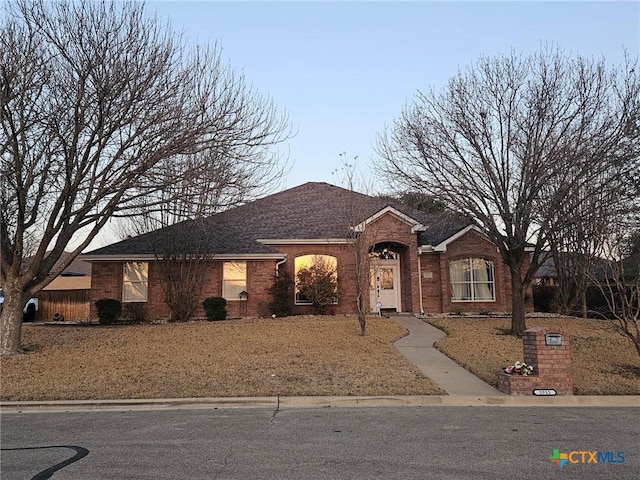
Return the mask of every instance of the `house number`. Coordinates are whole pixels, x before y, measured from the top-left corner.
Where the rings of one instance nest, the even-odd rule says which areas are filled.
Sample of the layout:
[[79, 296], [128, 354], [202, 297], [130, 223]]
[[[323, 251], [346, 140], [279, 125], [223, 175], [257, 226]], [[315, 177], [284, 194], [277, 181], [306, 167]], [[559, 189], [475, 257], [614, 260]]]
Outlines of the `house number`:
[[553, 396], [557, 395], [557, 394], [556, 390], [552, 389], [534, 389], [533, 391], [533, 395], [538, 396]]

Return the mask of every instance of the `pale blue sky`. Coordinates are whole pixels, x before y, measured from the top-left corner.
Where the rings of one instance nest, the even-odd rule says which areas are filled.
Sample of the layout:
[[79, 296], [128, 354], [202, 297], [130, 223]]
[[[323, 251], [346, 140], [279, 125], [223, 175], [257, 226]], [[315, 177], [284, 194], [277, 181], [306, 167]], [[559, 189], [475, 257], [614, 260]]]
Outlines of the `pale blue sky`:
[[218, 42], [222, 49], [222, 57], [246, 75], [246, 80], [263, 93], [272, 96], [277, 106], [287, 112], [297, 135], [280, 148], [288, 154], [292, 167], [282, 186], [291, 187], [309, 181], [339, 182], [331, 172], [340, 166], [339, 152], [346, 151], [350, 158], [357, 154], [359, 168], [365, 170], [374, 153], [372, 146], [377, 135], [399, 115], [403, 106], [418, 89], [441, 88], [452, 75], [482, 55], [498, 55], [513, 51], [526, 55], [553, 41], [567, 52], [597, 57], [604, 55], [610, 63], [620, 63], [625, 47], [632, 56], [638, 56], [640, 45], [640, 2], [554, 2], [426, 2], [278, 2], [162, 1], [147, 3], [148, 10], [167, 20], [193, 42]]

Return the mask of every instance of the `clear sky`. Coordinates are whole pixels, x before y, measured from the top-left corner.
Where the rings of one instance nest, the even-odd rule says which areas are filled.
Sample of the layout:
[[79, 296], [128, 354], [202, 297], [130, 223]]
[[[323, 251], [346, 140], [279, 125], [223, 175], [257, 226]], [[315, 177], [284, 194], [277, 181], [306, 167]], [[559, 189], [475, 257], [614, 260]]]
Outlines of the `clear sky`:
[[[442, 88], [450, 77], [482, 55], [508, 54], [512, 50], [527, 56], [549, 43], [555, 43], [568, 53], [597, 57], [604, 56], [610, 63], [622, 61], [624, 48], [633, 56], [638, 56], [640, 47], [640, 1], [567, 2], [547, 1], [478, 2], [385, 1], [283, 2], [157, 1], [147, 3], [147, 10], [156, 13], [193, 42], [219, 42], [224, 60], [245, 74], [246, 80], [262, 93], [272, 96], [276, 105], [286, 111], [298, 134], [279, 148], [289, 157], [291, 168], [281, 187], [291, 187], [310, 181], [338, 183], [339, 177], [331, 174], [341, 163], [339, 153], [346, 152], [349, 158], [358, 155], [358, 169], [368, 173], [376, 136], [399, 115], [403, 107], [419, 89]], [[385, 188], [382, 181], [377, 186], [380, 191]]]

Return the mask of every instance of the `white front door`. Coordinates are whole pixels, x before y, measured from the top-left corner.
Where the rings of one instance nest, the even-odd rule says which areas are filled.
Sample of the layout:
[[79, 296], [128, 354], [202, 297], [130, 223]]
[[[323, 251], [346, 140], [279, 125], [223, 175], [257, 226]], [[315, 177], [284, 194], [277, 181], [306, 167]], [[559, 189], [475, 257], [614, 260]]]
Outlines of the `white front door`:
[[397, 311], [401, 311], [400, 298], [400, 287], [399, 262], [397, 259], [389, 260], [384, 260], [376, 259], [371, 266], [370, 297], [370, 303], [372, 311], [378, 311], [378, 306], [383, 309], [394, 309]]

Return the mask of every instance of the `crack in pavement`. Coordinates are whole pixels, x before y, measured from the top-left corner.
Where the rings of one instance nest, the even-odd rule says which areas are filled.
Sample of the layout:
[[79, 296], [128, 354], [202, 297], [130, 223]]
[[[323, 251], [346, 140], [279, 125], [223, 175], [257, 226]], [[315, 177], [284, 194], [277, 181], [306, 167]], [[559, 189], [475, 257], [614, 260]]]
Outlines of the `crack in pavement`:
[[[213, 477], [213, 480], [216, 480], [221, 477], [222, 474], [226, 472], [227, 468], [234, 453], [234, 443], [233, 439], [230, 443], [229, 448], [227, 453], [223, 459], [221, 468], [217, 471]], [[281, 399], [277, 396], [277, 404], [275, 409], [272, 414], [266, 427], [260, 434], [261, 436], [266, 435], [274, 424], [277, 416], [281, 411], [279, 405]]]

